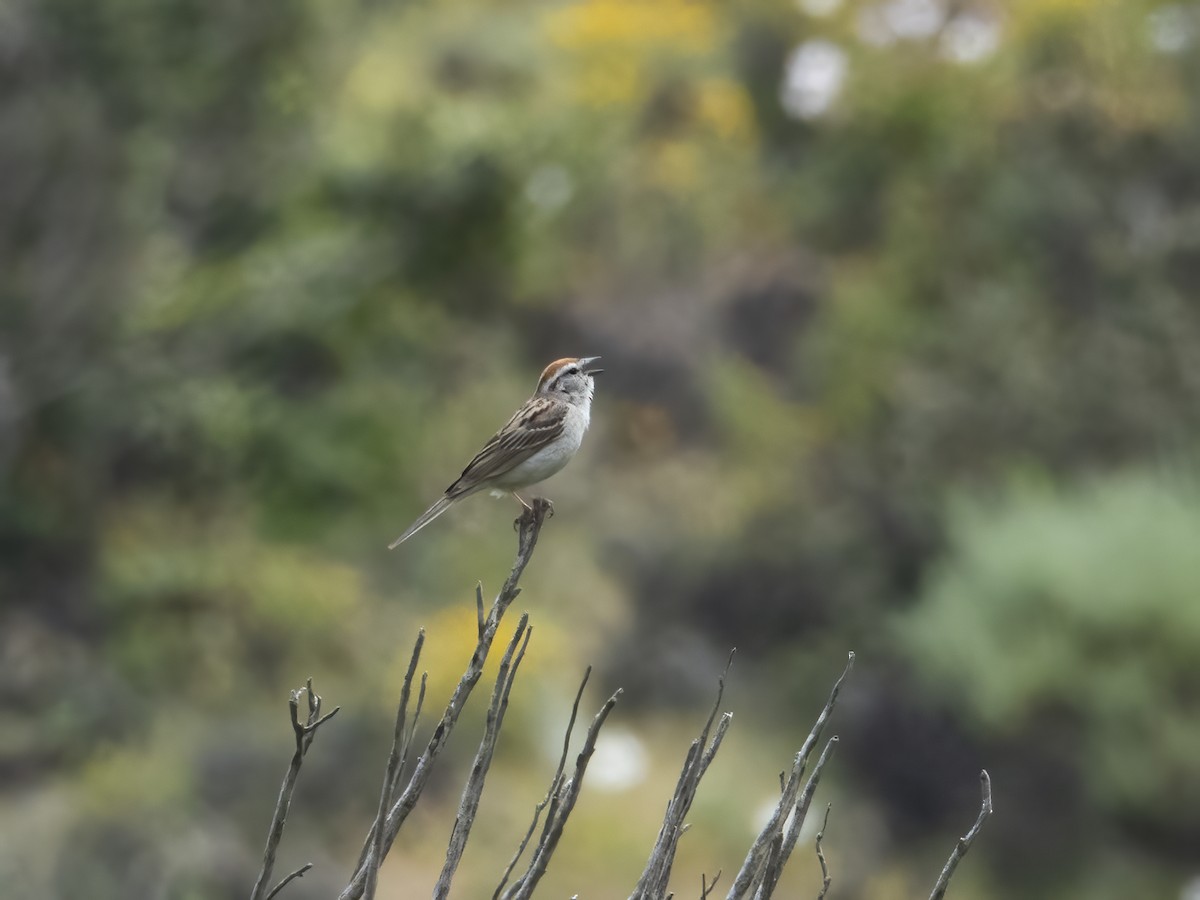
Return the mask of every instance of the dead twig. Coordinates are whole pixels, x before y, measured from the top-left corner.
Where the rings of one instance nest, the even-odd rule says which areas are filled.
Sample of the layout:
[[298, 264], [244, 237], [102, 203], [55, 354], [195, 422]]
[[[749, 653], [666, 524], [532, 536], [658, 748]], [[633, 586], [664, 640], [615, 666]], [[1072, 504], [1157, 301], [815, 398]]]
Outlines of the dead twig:
[[979, 813], [974, 823], [968, 832], [958, 840], [939, 877], [930, 896], [930, 900], [940, 900], [944, 897], [950, 880], [955, 870], [973, 843], [984, 823], [991, 815], [993, 810], [990, 778], [986, 770], [981, 770], [980, 776], [981, 786], [981, 805]]
[[[291, 880], [302, 875], [309, 867], [303, 867], [287, 877], [268, 893], [268, 888], [276, 858], [277, 849], [282, 838], [292, 798], [303, 759], [315, 736], [317, 729], [335, 715], [341, 707], [335, 708], [323, 717], [320, 713], [323, 699], [314, 692], [311, 676], [304, 687], [291, 692], [288, 705], [295, 741], [295, 748], [293, 756], [283, 780], [268, 833], [261, 870], [251, 893], [251, 900], [264, 900], [275, 895]], [[300, 695], [307, 693], [308, 714], [303, 725], [299, 719]]]
[[740, 900], [749, 896], [762, 885], [767, 873], [766, 866], [773, 853], [772, 847], [782, 847], [783, 830], [797, 800], [801, 787], [801, 780], [809, 757], [816, 744], [831, 713], [842, 685], [852, 668], [855, 657], [851, 652], [845, 668], [833, 687], [826, 703], [801, 749], [797, 754], [780, 799], [772, 815], [752, 845], [727, 896], [727, 900]]
[[827, 826], [832, 804], [827, 805], [822, 825], [815, 838], [815, 849], [822, 875], [822, 887], [816, 900], [824, 900], [830, 886], [832, 879], [829, 872], [823, 850], [822, 842]]
[[699, 900], [706, 900], [715, 888], [723, 870], [718, 870], [716, 874], [712, 878], [711, 882], [707, 881], [706, 877], [702, 872], [702, 891]]
[[503, 900], [528, 900], [544, 873], [561, 837], [566, 822], [578, 798], [588, 763], [594, 752], [597, 735], [622, 692], [619, 688], [607, 701], [594, 718], [588, 730], [582, 747], [576, 758], [576, 765], [571, 778], [564, 782], [555, 790], [548, 805], [546, 821], [525, 873], [521, 876], [502, 894]]
[[[519, 531], [517, 556], [509, 576], [494, 600], [471, 658], [443, 713], [403, 790], [393, 797], [391, 806], [383, 820], [381, 829], [357, 867], [352, 878], [337, 900], [359, 900], [364, 894], [368, 872], [373, 866], [378, 867], [389, 851], [399, 831], [427, 785], [435, 762], [454, 728], [473, 689], [479, 680], [502, 618], [520, 592], [518, 582], [531, 558], [543, 523], [551, 506], [542, 498], [535, 498], [515, 523]], [[477, 590], [477, 610], [480, 595]]]
[[835, 749], [839, 740], [837, 736], [833, 736], [828, 741], [797, 801], [785, 834], [777, 851], [767, 863], [765, 876], [757, 896], [763, 900], [771, 896], [776, 888], [783, 869], [787, 863], [795, 847], [808, 810], [825, 765]]
[[691, 808], [700, 781], [713, 759], [731, 723], [732, 715], [728, 713], [722, 715], [710, 745], [709, 736], [723, 698], [725, 683], [736, 650], [732, 650], [718, 681], [718, 689], [713, 707], [698, 737], [694, 739], [686, 756], [676, 788], [668, 804], [663, 823], [644, 870], [631, 896], [631, 900], [646, 900], [663, 896], [666, 891], [679, 841], [685, 829], [684, 820]]
[[[369, 853], [370, 863], [367, 868], [364, 893], [367, 900], [374, 900], [379, 865], [381, 858], [382, 824], [391, 801], [402, 767], [406, 742], [406, 718], [413, 680], [425, 639], [425, 630], [420, 628], [403, 682], [394, 725], [393, 739], [385, 769], [385, 773], [376, 817], [372, 825], [360, 860]], [[425, 682], [423, 677], [422, 682], [422, 696]]]
[[522, 840], [505, 870], [491, 900], [498, 900], [514, 869], [527, 847], [535, 831], [542, 812], [556, 795], [561, 786], [561, 782], [569, 752], [570, 739], [573, 732], [582, 696], [593, 668], [588, 665], [576, 694], [564, 737], [563, 746], [556, 771], [544, 798], [536, 804], [531, 822]]
[[448, 845], [444, 866], [435, 887], [433, 896], [440, 900], [448, 895], [451, 881], [460, 861], [477, 814], [485, 780], [491, 765], [499, 732], [502, 725], [513, 683], [532, 634], [527, 612], [521, 618], [500, 664], [492, 697], [487, 713], [485, 730], [464, 789]]
[[293, 880], [301, 877], [314, 865], [310, 862], [308, 862], [285, 877], [273, 888], [266, 894], [266, 900], [271, 900], [288, 884]]

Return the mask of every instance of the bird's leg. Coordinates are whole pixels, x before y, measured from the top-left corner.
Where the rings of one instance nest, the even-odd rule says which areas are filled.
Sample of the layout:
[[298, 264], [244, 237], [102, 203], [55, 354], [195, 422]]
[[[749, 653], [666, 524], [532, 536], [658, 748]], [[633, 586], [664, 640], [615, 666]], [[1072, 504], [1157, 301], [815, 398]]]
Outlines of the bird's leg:
[[514, 531], [518, 531], [520, 527], [522, 519], [527, 515], [532, 513], [532, 509], [528, 503], [514, 490], [509, 492], [521, 504], [524, 509], [523, 513], [514, 520], [513, 525]]

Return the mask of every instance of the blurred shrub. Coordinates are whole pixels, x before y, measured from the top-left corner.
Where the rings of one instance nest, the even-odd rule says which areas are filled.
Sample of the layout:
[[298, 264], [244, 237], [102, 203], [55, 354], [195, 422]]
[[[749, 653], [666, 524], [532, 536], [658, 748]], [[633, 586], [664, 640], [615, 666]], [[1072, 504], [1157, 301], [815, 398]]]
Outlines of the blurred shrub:
[[1035, 743], [1046, 730], [1071, 735], [1080, 772], [1094, 802], [1131, 820], [1200, 836], [1200, 767], [1194, 749], [1200, 745], [1200, 672], [1195, 665], [1200, 638], [1200, 560], [1195, 539], [1200, 530], [1200, 485], [1190, 478], [1140, 471], [1097, 479], [1070, 490], [1014, 489], [997, 502], [963, 501], [953, 506], [950, 517], [950, 553], [937, 568], [920, 603], [900, 619], [896, 632], [931, 693], [947, 696], [979, 731], [996, 740], [1022, 734]]

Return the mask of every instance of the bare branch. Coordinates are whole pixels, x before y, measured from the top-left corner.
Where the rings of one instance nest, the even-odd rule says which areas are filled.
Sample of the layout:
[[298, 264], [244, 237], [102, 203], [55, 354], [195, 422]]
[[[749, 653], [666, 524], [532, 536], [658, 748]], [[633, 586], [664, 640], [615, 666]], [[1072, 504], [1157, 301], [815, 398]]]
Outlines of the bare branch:
[[418, 633], [402, 685], [394, 726], [393, 739], [389, 753], [377, 813], [368, 836], [368, 842], [364, 846], [364, 853], [369, 849], [373, 851], [370, 855], [370, 864], [366, 870], [366, 880], [364, 892], [367, 900], [374, 900], [379, 864], [381, 860], [382, 830], [381, 826], [391, 802], [392, 795], [400, 772], [406, 733], [405, 725], [412, 684], [425, 638], [423, 627]]
[[751, 895], [752, 890], [763, 883], [766, 865], [777, 837], [782, 835], [787, 818], [796, 802], [801, 785], [801, 779], [808, 760], [834, 707], [842, 685], [852, 668], [855, 657], [851, 652], [845, 668], [832, 689], [829, 697], [812, 730], [794, 760], [792, 768], [781, 797], [771, 817], [752, 845], [727, 896], [727, 900], [740, 900]]
[[555, 793], [550, 804], [545, 825], [526, 872], [503, 893], [504, 900], [528, 900], [544, 873], [561, 837], [564, 826], [578, 798], [588, 763], [594, 752], [597, 736], [607, 717], [623, 692], [619, 688], [608, 700], [594, 718], [589, 728], [583, 745], [577, 757], [573, 775]]
[[[411, 722], [403, 736], [398, 763], [390, 784], [390, 796], [394, 796], [399, 782], [407, 766], [410, 750], [419, 722], [425, 699], [428, 677], [428, 673], [422, 673], [421, 681], [416, 704]], [[362, 866], [375, 842], [377, 823], [373, 823], [365, 838], [355, 867], [356, 871]]]
[[723, 871], [719, 869], [713, 877], [711, 882], [707, 881], [706, 877], [702, 872], [702, 891], [699, 900], [706, 900], [714, 889], [715, 890], [718, 881]]
[[524, 613], [521, 618], [500, 664], [492, 697], [487, 714], [485, 730], [478, 749], [464, 790], [447, 849], [445, 863], [434, 890], [434, 898], [445, 898], [448, 894], [453, 876], [459, 864], [478, 810], [485, 779], [490, 769], [499, 732], [502, 725], [513, 683], [532, 634], [532, 628], [528, 627], [528, 614]]
[[736, 650], [731, 650], [727, 663], [719, 678], [715, 702], [699, 736], [693, 741], [686, 756], [675, 791], [668, 804], [663, 823], [644, 870], [631, 896], [631, 900], [661, 897], [667, 889], [679, 840], [685, 829], [684, 819], [690, 810], [700, 781], [715, 755], [731, 723], [731, 714], [727, 713], [722, 716], [710, 745], [709, 735], [723, 698], [725, 683]]
[[305, 690], [307, 697], [308, 715], [305, 725], [301, 726], [298, 721], [296, 707], [289, 704], [292, 725], [298, 740], [304, 738], [303, 751], [306, 753], [312, 741], [312, 737], [304, 734], [304, 729], [315, 722], [320, 713], [323, 698], [315, 694], [312, 685], [312, 678], [310, 675], [306, 680]]
[[411, 723], [402, 743], [400, 761], [392, 787], [393, 796], [400, 779], [407, 766], [410, 753], [423, 708], [427, 689], [428, 673], [423, 671], [419, 688], [417, 701]]
[[367, 869], [377, 866], [388, 853], [399, 831], [427, 785], [434, 765], [482, 672], [502, 617], [519, 593], [518, 583], [535, 549], [539, 533], [551, 505], [544, 498], [534, 498], [531, 507], [525, 510], [515, 523], [519, 531], [517, 556], [509, 576], [494, 600], [473, 654], [443, 713], [414, 769], [407, 785], [393, 801], [383, 823], [381, 846], [376, 850], [373, 842], [366, 859], [359, 864], [351, 881], [339, 896], [338, 900], [358, 900], [364, 893]]
[[532, 820], [517, 850], [507, 866], [493, 895], [493, 900], [498, 900], [512, 872], [525, 850], [536, 829], [541, 813], [556, 795], [560, 787], [569, 751], [569, 747], [581, 700], [593, 668], [589, 665], [586, 669], [574, 700], [564, 737], [563, 746], [556, 771], [551, 781], [546, 795], [535, 807]]
[[821, 828], [818, 832], [815, 839], [815, 849], [822, 875], [822, 887], [816, 900], [824, 900], [832, 880], [823, 851], [822, 842], [827, 826], [832, 804], [827, 805]]
[[[282, 783], [268, 833], [261, 870], [252, 891], [251, 900], [262, 900], [275, 894], [294, 877], [299, 877], [307, 868], [286, 878], [268, 894], [267, 889], [272, 873], [279, 844], [282, 838], [289, 809], [304, 756], [312, 742], [318, 727], [328, 721], [339, 711], [340, 706], [321, 718], [320, 713], [322, 698], [313, 690], [311, 676], [304, 687], [291, 692], [288, 705], [295, 741], [294, 753]], [[303, 725], [299, 720], [299, 702], [302, 693], [307, 693], [308, 717]]]
[[308, 862], [285, 877], [273, 888], [267, 894], [265, 900], [271, 900], [288, 884], [293, 880], [301, 877], [314, 865], [310, 862]]
[[318, 727], [336, 715], [340, 711], [340, 707], [335, 707], [332, 711], [316, 720], [304, 726], [305, 740], [306, 738], [305, 748], [306, 752], [313, 739], [313, 734]]
[[477, 638], [482, 638], [485, 626], [484, 603], [482, 586], [482, 582], [477, 582], [476, 591], [477, 634]]
[[950, 880], [955, 870], [973, 843], [985, 821], [991, 816], [993, 810], [990, 778], [986, 770], [981, 770], [980, 776], [981, 784], [981, 807], [976, 820], [968, 832], [958, 840], [939, 877], [930, 896], [930, 900], [940, 900], [944, 897]]
[[833, 736], [828, 741], [797, 801], [785, 834], [777, 852], [766, 867], [766, 874], [758, 894], [759, 900], [765, 900], [772, 896], [783, 870], [795, 848], [798, 838], [824, 767], [838, 744], [838, 736]]

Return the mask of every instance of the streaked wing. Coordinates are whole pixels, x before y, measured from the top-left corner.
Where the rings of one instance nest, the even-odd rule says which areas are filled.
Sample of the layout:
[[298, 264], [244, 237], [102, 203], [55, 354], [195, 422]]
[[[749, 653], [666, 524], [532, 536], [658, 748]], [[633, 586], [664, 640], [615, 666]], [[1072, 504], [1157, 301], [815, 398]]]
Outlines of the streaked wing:
[[565, 401], [547, 397], [536, 397], [520, 409], [487, 443], [466, 467], [461, 475], [445, 492], [447, 497], [459, 497], [478, 487], [480, 483], [515, 467], [558, 438], [563, 432], [567, 408]]

